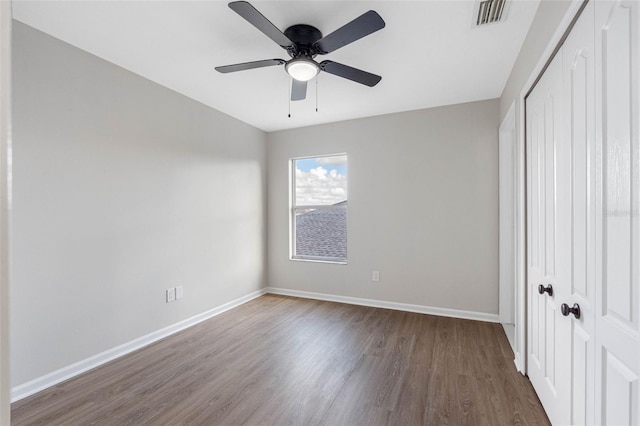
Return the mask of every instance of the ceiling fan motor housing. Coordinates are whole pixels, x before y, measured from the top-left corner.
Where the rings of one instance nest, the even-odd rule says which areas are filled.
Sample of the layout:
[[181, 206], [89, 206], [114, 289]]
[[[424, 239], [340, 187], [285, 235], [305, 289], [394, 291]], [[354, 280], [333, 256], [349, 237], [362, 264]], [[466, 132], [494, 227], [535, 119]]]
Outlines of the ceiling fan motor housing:
[[295, 45], [295, 51], [288, 50], [290, 56], [293, 58], [304, 56], [313, 58], [317, 56], [319, 52], [314, 46], [314, 43], [322, 38], [322, 33], [316, 28], [310, 25], [302, 24], [298, 24], [287, 28], [284, 32], [285, 36], [289, 38]]

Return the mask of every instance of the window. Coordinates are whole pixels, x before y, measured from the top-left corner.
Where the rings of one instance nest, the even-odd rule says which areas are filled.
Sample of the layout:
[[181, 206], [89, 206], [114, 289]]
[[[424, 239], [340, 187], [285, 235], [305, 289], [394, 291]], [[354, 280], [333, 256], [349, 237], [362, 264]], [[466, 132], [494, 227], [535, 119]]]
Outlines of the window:
[[291, 159], [292, 180], [291, 206], [291, 258], [296, 259], [343, 263], [347, 262], [347, 154], [341, 154], [306, 158]]

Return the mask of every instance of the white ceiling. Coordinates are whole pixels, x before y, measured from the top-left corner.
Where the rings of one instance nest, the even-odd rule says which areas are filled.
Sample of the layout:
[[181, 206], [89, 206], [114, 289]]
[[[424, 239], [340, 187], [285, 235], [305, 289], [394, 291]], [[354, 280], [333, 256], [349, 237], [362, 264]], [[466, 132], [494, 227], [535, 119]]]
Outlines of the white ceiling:
[[221, 74], [213, 70], [216, 66], [263, 59], [279, 58], [288, 59], [286, 52], [229, 8], [226, 1], [57, 1], [13, 0], [13, 18], [261, 129], [271, 131], [396, 112], [495, 98], [500, 96], [538, 6], [540, 0], [511, 0], [505, 21], [479, 28], [472, 27], [475, 2], [471, 0], [421, 1], [251, 1], [257, 9], [283, 31], [290, 25], [301, 23], [313, 25], [326, 35], [370, 9], [376, 10], [387, 23], [384, 29], [319, 59], [328, 59], [381, 75], [383, 81], [371, 88], [324, 73], [318, 76], [318, 98], [319, 112], [315, 111], [315, 85], [310, 83], [307, 100], [291, 103], [291, 118], [287, 118], [290, 79], [281, 66]]

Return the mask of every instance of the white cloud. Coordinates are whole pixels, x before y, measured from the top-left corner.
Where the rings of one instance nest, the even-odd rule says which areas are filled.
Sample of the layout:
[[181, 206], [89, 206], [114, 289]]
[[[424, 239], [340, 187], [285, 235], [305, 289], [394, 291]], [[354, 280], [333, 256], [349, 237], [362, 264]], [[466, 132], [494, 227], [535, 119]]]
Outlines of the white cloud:
[[347, 164], [347, 156], [345, 155], [331, 155], [333, 156], [321, 157], [316, 158], [316, 162], [319, 164], [326, 165], [343, 165]]
[[347, 200], [347, 181], [346, 176], [339, 173], [336, 169], [328, 170], [320, 166], [305, 172], [296, 168], [296, 205], [332, 205]]
[[320, 166], [318, 167], [310, 170], [309, 173], [315, 177], [317, 179], [322, 180], [326, 180], [328, 171]]

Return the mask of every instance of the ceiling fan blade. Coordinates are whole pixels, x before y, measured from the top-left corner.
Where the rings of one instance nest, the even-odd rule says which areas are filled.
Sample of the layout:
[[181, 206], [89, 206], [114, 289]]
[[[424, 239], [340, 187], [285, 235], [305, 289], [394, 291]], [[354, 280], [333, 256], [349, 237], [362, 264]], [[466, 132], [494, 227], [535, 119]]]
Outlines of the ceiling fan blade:
[[297, 101], [306, 99], [307, 85], [307, 81], [299, 81], [292, 78], [291, 101]]
[[317, 41], [314, 45], [322, 54], [330, 53], [353, 42], [362, 38], [385, 27], [385, 22], [376, 11], [370, 10], [337, 30]]
[[370, 87], [375, 86], [383, 77], [360, 70], [346, 65], [331, 61], [325, 60], [319, 64], [321, 69], [325, 72], [357, 82]]
[[295, 47], [295, 44], [286, 36], [273, 24], [248, 2], [244, 1], [235, 1], [228, 4], [229, 7], [279, 45], [286, 49]]
[[279, 59], [269, 59], [267, 60], [263, 60], [243, 63], [221, 66], [215, 68], [218, 72], [227, 73], [245, 70], [285, 64], [286, 61]]

